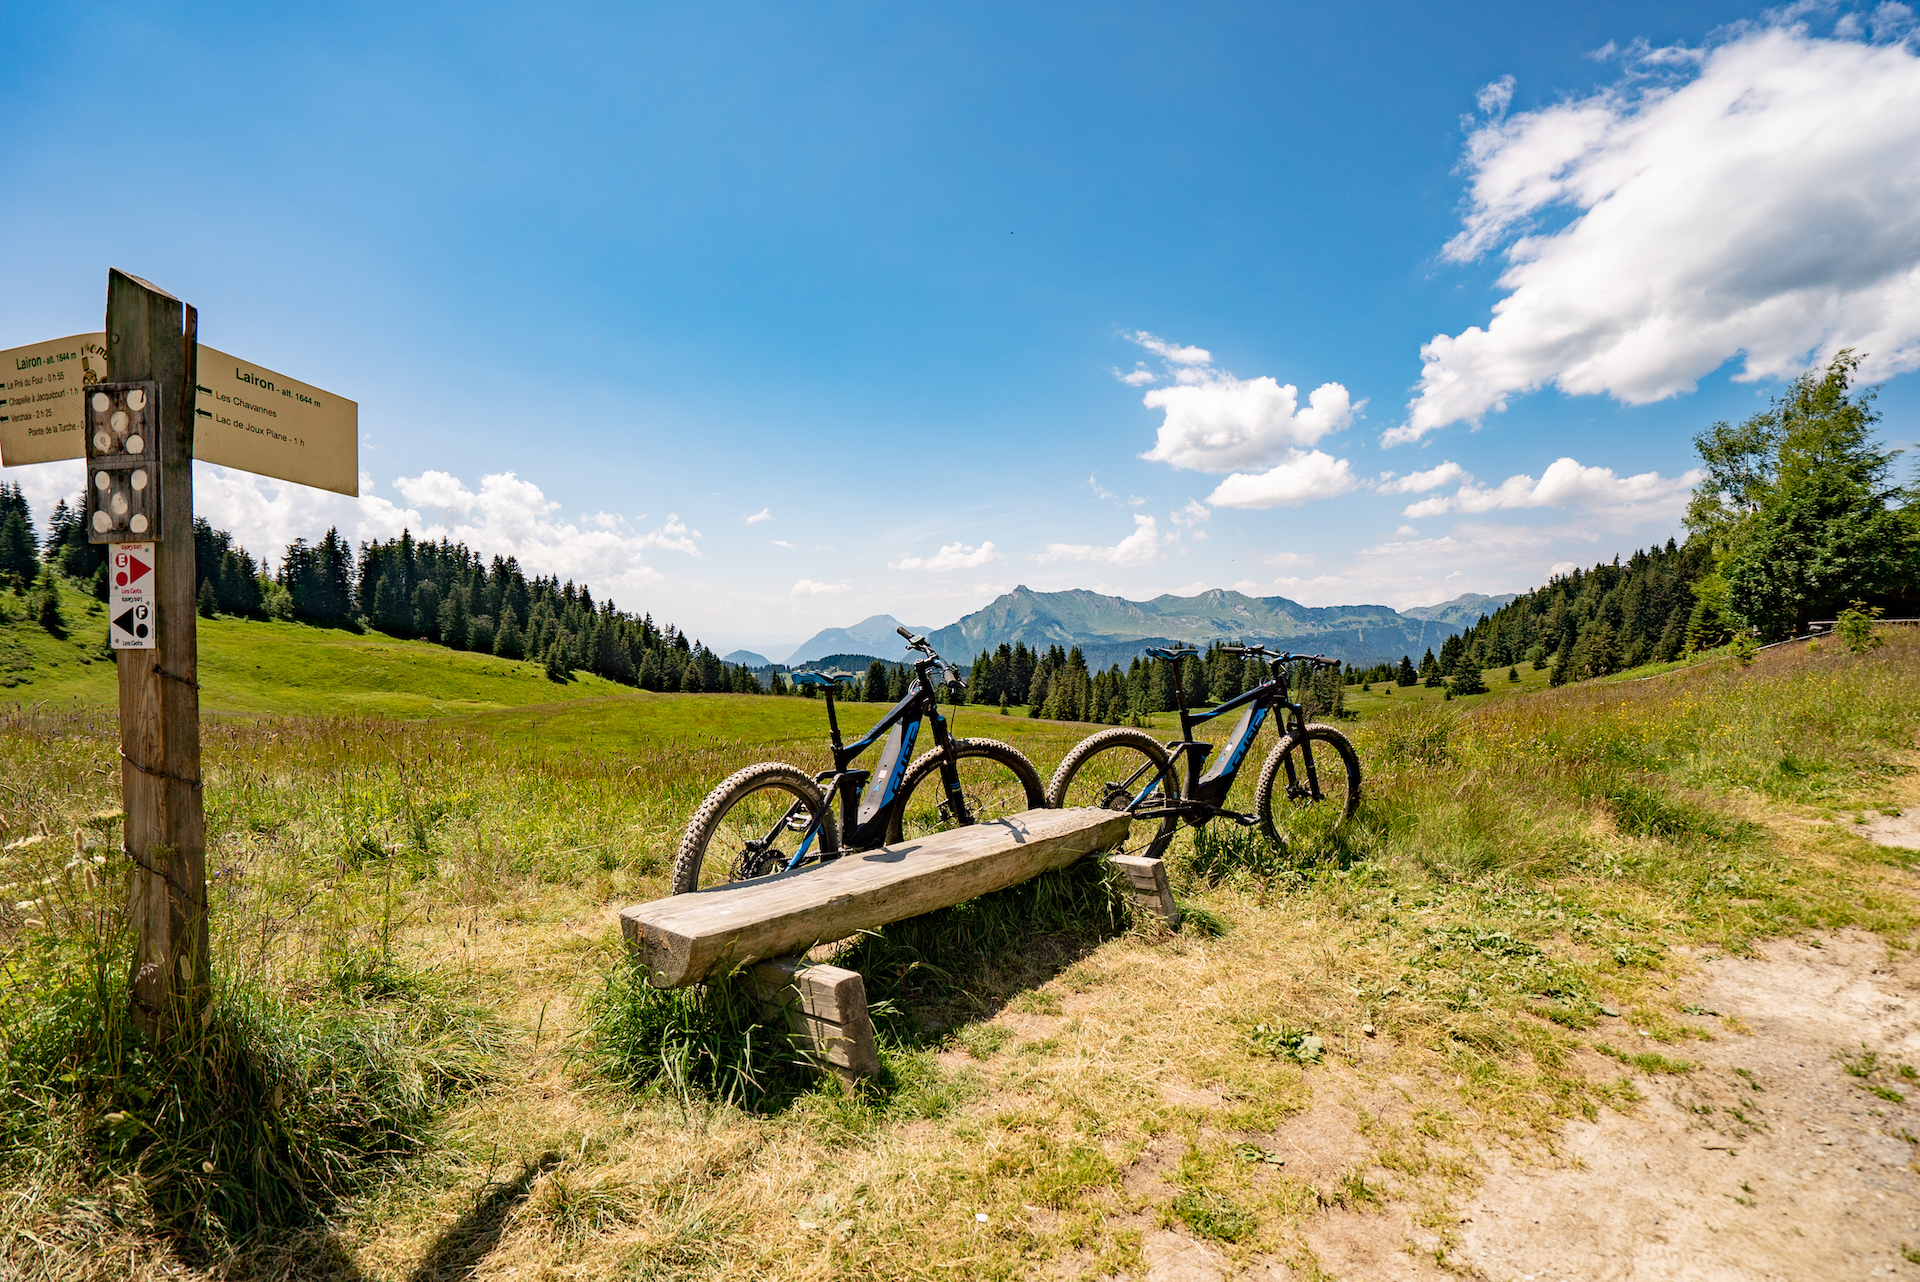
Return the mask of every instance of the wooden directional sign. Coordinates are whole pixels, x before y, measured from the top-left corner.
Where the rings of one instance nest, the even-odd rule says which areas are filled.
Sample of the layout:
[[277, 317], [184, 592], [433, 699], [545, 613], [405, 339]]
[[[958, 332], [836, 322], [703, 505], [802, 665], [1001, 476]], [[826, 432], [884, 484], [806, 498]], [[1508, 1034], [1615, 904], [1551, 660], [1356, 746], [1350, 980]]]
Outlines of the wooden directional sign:
[[106, 381], [105, 334], [77, 335], [0, 352], [0, 465], [11, 466], [83, 457], [83, 413], [81, 389], [84, 384]]
[[[203, 345], [199, 347], [194, 458], [356, 497], [358, 492], [357, 403]], [[0, 351], [0, 467], [84, 457], [82, 385], [107, 381], [104, 334], [90, 334]]]
[[195, 458], [353, 496], [358, 494], [357, 443], [357, 403], [202, 345], [198, 348], [198, 390]]

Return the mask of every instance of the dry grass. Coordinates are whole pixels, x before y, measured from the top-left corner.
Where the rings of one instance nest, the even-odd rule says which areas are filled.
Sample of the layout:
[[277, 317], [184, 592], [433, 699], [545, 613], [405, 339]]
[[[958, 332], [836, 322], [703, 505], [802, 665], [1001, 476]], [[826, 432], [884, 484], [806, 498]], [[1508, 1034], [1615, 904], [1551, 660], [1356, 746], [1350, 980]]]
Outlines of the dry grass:
[[[1775, 650], [1756, 663], [1500, 700], [1477, 708], [1409, 707], [1356, 724], [1368, 802], [1343, 836], [1281, 860], [1234, 833], [1181, 836], [1173, 856], [1181, 896], [1225, 927], [1217, 937], [1038, 923], [1031, 947], [954, 956], [963, 983], [897, 991], [885, 1087], [853, 1095], [822, 1083], [769, 1108], [737, 1108], [694, 1090], [622, 1088], [592, 1068], [585, 1005], [620, 959], [613, 911], [665, 889], [660, 853], [704, 789], [738, 763], [793, 753], [792, 726], [740, 713], [768, 702], [691, 695], [711, 730], [653, 734], [638, 702], [628, 738], [600, 751], [551, 750], [493, 727], [293, 719], [221, 724], [208, 732], [217, 958], [235, 983], [308, 1001], [351, 959], [377, 958], [496, 1020], [499, 1070], [443, 1112], [427, 1152], [310, 1229], [244, 1241], [207, 1267], [228, 1276], [426, 1279], [465, 1277], [1003, 1277], [1140, 1275], [1142, 1236], [1166, 1224], [1209, 1238], [1232, 1259], [1305, 1259], [1300, 1224], [1329, 1208], [1411, 1203], [1424, 1230], [1409, 1248], [1445, 1256], [1455, 1206], [1490, 1146], [1547, 1145], [1561, 1120], [1633, 1103], [1620, 1066], [1593, 1049], [1600, 1042], [1679, 1063], [1691, 1033], [1670, 1003], [1672, 980], [1697, 950], [1742, 951], [1768, 935], [1858, 923], [1908, 947], [1916, 918], [1906, 865], [1822, 819], [1888, 803], [1920, 715], [1920, 639], [1898, 638], [1868, 657]], [[0, 727], [12, 771], [0, 784], [0, 829], [10, 846], [0, 916], [17, 1010], [33, 1002], [31, 959], [110, 916], [125, 873], [99, 856], [114, 846], [111, 724], [88, 717], [14, 712]], [[128, 1213], [137, 1191], [95, 1185], [73, 1164], [36, 1182], [9, 1176], [0, 1258], [43, 1276], [175, 1275], [180, 1248]], [[1046, 771], [1085, 729], [1019, 720], [1012, 736]], [[1333, 1117], [1347, 1145], [1299, 1139]], [[994, 734], [996, 718], [973, 713], [969, 734]]]

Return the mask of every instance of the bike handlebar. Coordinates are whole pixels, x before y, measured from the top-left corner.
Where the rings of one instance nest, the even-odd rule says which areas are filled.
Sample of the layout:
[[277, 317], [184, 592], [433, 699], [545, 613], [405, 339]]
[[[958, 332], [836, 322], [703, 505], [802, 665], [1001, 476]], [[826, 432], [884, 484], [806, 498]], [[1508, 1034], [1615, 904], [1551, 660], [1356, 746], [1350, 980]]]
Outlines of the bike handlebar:
[[[1341, 666], [1341, 660], [1325, 656], [1273, 651], [1263, 645], [1220, 647], [1224, 652], [1251, 656], [1265, 660], [1270, 664], [1297, 662], [1309, 663], [1319, 668], [1337, 668]], [[1149, 650], [1148, 654], [1158, 654], [1164, 657], [1171, 657], [1170, 652]], [[1197, 651], [1180, 651], [1179, 653], [1197, 653]]]
[[896, 633], [906, 641], [910, 649], [917, 650], [925, 654], [927, 658], [916, 662], [915, 667], [919, 668], [937, 664], [946, 670], [945, 684], [949, 686], [964, 689], [966, 684], [959, 676], [956, 668], [944, 660], [932, 647], [925, 637], [915, 635], [903, 626], [896, 626]]

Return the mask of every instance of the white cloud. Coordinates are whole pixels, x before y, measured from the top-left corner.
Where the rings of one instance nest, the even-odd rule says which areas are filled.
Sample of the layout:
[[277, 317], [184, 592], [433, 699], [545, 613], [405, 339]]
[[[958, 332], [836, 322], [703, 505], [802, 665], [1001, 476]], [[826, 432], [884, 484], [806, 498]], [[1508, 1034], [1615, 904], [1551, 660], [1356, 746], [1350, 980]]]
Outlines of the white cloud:
[[410, 504], [420, 507], [430, 507], [445, 512], [471, 513], [478, 497], [467, 489], [462, 482], [447, 472], [428, 469], [416, 478], [397, 477], [393, 486]]
[[416, 539], [449, 539], [464, 543], [483, 557], [514, 556], [529, 574], [549, 573], [592, 583], [600, 594], [631, 592], [663, 577], [644, 558], [649, 550], [664, 549], [699, 558], [698, 533], [672, 514], [656, 529], [638, 534], [622, 532], [627, 519], [602, 513], [576, 524], [554, 516], [561, 505], [547, 498], [539, 486], [510, 472], [482, 476], [477, 492], [449, 473], [434, 471], [395, 480], [393, 487], [410, 506], [403, 507], [376, 493], [372, 476], [361, 476], [361, 498], [354, 499], [204, 463], [195, 463], [195, 510], [218, 528], [229, 530], [248, 549], [277, 561], [287, 544], [300, 537], [315, 539], [333, 526], [354, 542], [395, 537], [409, 529]]
[[1456, 482], [1473, 480], [1470, 474], [1459, 465], [1450, 461], [1444, 461], [1436, 467], [1402, 476], [1389, 472], [1382, 473], [1378, 487], [1380, 492], [1386, 494], [1418, 493]]
[[1304, 410], [1299, 405], [1297, 388], [1268, 376], [1245, 380], [1211, 366], [1211, 354], [1203, 348], [1175, 346], [1142, 331], [1128, 337], [1167, 360], [1173, 384], [1146, 392], [1142, 404], [1165, 412], [1154, 447], [1139, 457], [1185, 469], [1216, 473], [1277, 462], [1298, 447], [1309, 446], [1349, 423], [1357, 409], [1343, 385], [1328, 382], [1313, 391]]
[[851, 590], [848, 582], [828, 583], [803, 578], [795, 583], [790, 594], [796, 596], [823, 594], [843, 593]]
[[1676, 505], [1704, 476], [1698, 468], [1673, 478], [1664, 478], [1654, 471], [1621, 478], [1608, 468], [1583, 466], [1570, 457], [1562, 457], [1548, 467], [1538, 483], [1529, 474], [1514, 475], [1495, 488], [1464, 484], [1453, 495], [1428, 498], [1407, 507], [1402, 514], [1415, 519], [1451, 512], [1482, 513], [1494, 510], [1549, 507], [1593, 509], [1639, 507], [1661, 504]]
[[1402, 525], [1396, 529], [1395, 533], [1397, 537], [1417, 537], [1419, 533], [1418, 529], [1411, 525]]
[[1512, 98], [1515, 85], [1515, 77], [1509, 74], [1483, 87], [1476, 95], [1476, 102], [1481, 112], [1496, 118], [1503, 115]]
[[[1736, 27], [1729, 39], [1702, 50], [1638, 48], [1622, 82], [1597, 94], [1501, 119], [1502, 93], [1483, 91], [1483, 105], [1497, 113], [1469, 138], [1464, 165], [1470, 178], [1463, 229], [1443, 251], [1452, 261], [1474, 260], [1511, 236], [1492, 322], [1436, 337], [1421, 349], [1425, 367], [1406, 423], [1383, 434], [1387, 446], [1506, 408], [1510, 396], [1552, 385], [1569, 394], [1607, 394], [1632, 405], [1690, 392], [1699, 378], [1742, 355], [1741, 380], [1789, 376], [1849, 345], [1869, 355], [1863, 378], [1879, 378], [1920, 366], [1920, 58], [1909, 44], [1820, 37], [1778, 22]], [[1558, 228], [1539, 219], [1571, 214]]]
[[1212, 359], [1209, 351], [1192, 346], [1184, 346], [1167, 342], [1145, 331], [1135, 331], [1127, 336], [1130, 340], [1160, 356], [1170, 364], [1179, 366], [1207, 365]]
[[899, 561], [888, 562], [888, 568], [895, 570], [921, 570], [941, 572], [975, 568], [1004, 558], [996, 550], [990, 539], [976, 548], [957, 541], [943, 546], [930, 557], [902, 557]]
[[789, 549], [795, 546], [791, 541], [776, 539], [771, 541], [772, 545]]
[[1143, 361], [1136, 369], [1123, 374], [1117, 368], [1112, 371], [1117, 380], [1129, 386], [1140, 386], [1155, 383], [1158, 379], [1158, 375], [1146, 368]]
[[1258, 509], [1296, 505], [1349, 492], [1359, 485], [1347, 459], [1333, 457], [1323, 452], [1293, 450], [1286, 459], [1265, 472], [1254, 474], [1234, 473], [1221, 482], [1206, 501], [1215, 506]]
[[1149, 515], [1134, 515], [1135, 531], [1112, 547], [1050, 543], [1033, 559], [1042, 563], [1058, 561], [1090, 562], [1125, 567], [1136, 567], [1149, 565], [1164, 558], [1156, 519]]
[[1305, 409], [1299, 408], [1297, 388], [1266, 375], [1246, 381], [1209, 367], [1188, 367], [1178, 371], [1179, 383], [1147, 392], [1142, 403], [1165, 413], [1154, 447], [1139, 457], [1183, 469], [1217, 473], [1273, 462], [1297, 446], [1309, 446], [1350, 422], [1355, 409], [1344, 386], [1330, 382], [1314, 390]]
[[751, 526], [771, 519], [770, 508], [763, 508], [759, 513], [748, 515], [745, 519], [745, 523]]
[[1261, 585], [1252, 580], [1242, 580], [1236, 582], [1233, 586], [1235, 590], [1245, 595], [1252, 596], [1259, 595]]
[[1192, 541], [1204, 541], [1207, 537], [1207, 531], [1199, 527], [1210, 521], [1211, 511], [1197, 500], [1190, 500], [1183, 507], [1170, 514], [1170, 519], [1177, 531], [1183, 531]]
[[1276, 552], [1262, 558], [1264, 564], [1279, 568], [1311, 565], [1316, 558], [1311, 554], [1292, 552]]
[[692, 540], [701, 537], [698, 531], [691, 530], [674, 514], [669, 514], [665, 523], [656, 531], [639, 537], [635, 542], [638, 548], [659, 547], [682, 552], [697, 557], [700, 553]]
[[1090, 473], [1087, 483], [1095, 495], [1099, 499], [1118, 501], [1118, 496], [1110, 491], [1106, 490], [1097, 480], [1097, 472]]
[[1550, 578], [1569, 574], [1579, 567], [1576, 562], [1562, 561], [1551, 566], [1549, 572]]

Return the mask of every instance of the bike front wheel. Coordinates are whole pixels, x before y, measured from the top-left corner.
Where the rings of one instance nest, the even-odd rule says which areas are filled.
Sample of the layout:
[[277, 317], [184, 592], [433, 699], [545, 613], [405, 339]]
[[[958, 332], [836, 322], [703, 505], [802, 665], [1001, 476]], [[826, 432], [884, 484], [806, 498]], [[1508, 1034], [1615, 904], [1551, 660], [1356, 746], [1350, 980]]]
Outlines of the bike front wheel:
[[1283, 849], [1331, 836], [1357, 811], [1361, 791], [1361, 771], [1358, 756], [1347, 737], [1335, 727], [1311, 723], [1298, 732], [1284, 736], [1265, 761], [1255, 791], [1254, 806], [1262, 830], [1269, 840]]
[[1009, 744], [983, 739], [954, 739], [949, 745], [965, 805], [965, 814], [956, 814], [942, 775], [941, 764], [948, 759], [948, 749], [934, 748], [912, 764], [903, 782], [888, 825], [889, 845], [971, 823], [989, 822], [1046, 805], [1045, 793], [1035, 766], [1020, 752]]
[[723, 781], [702, 803], [682, 836], [673, 865], [670, 894], [682, 894], [710, 885], [768, 875], [786, 869], [807, 839], [808, 832], [817, 828], [807, 851], [809, 857], [830, 857], [838, 853], [838, 833], [825, 797], [812, 778], [795, 767], [777, 762], [763, 762], [744, 768]]
[[[1053, 807], [1084, 807], [1121, 811], [1170, 808], [1180, 796], [1176, 768], [1170, 766], [1167, 750], [1147, 732], [1132, 728], [1116, 728], [1095, 733], [1072, 749], [1057, 768], [1047, 789], [1048, 804]], [[1149, 845], [1162, 847], [1178, 825], [1172, 810], [1161, 816], [1135, 820], [1123, 850], [1132, 854]]]

